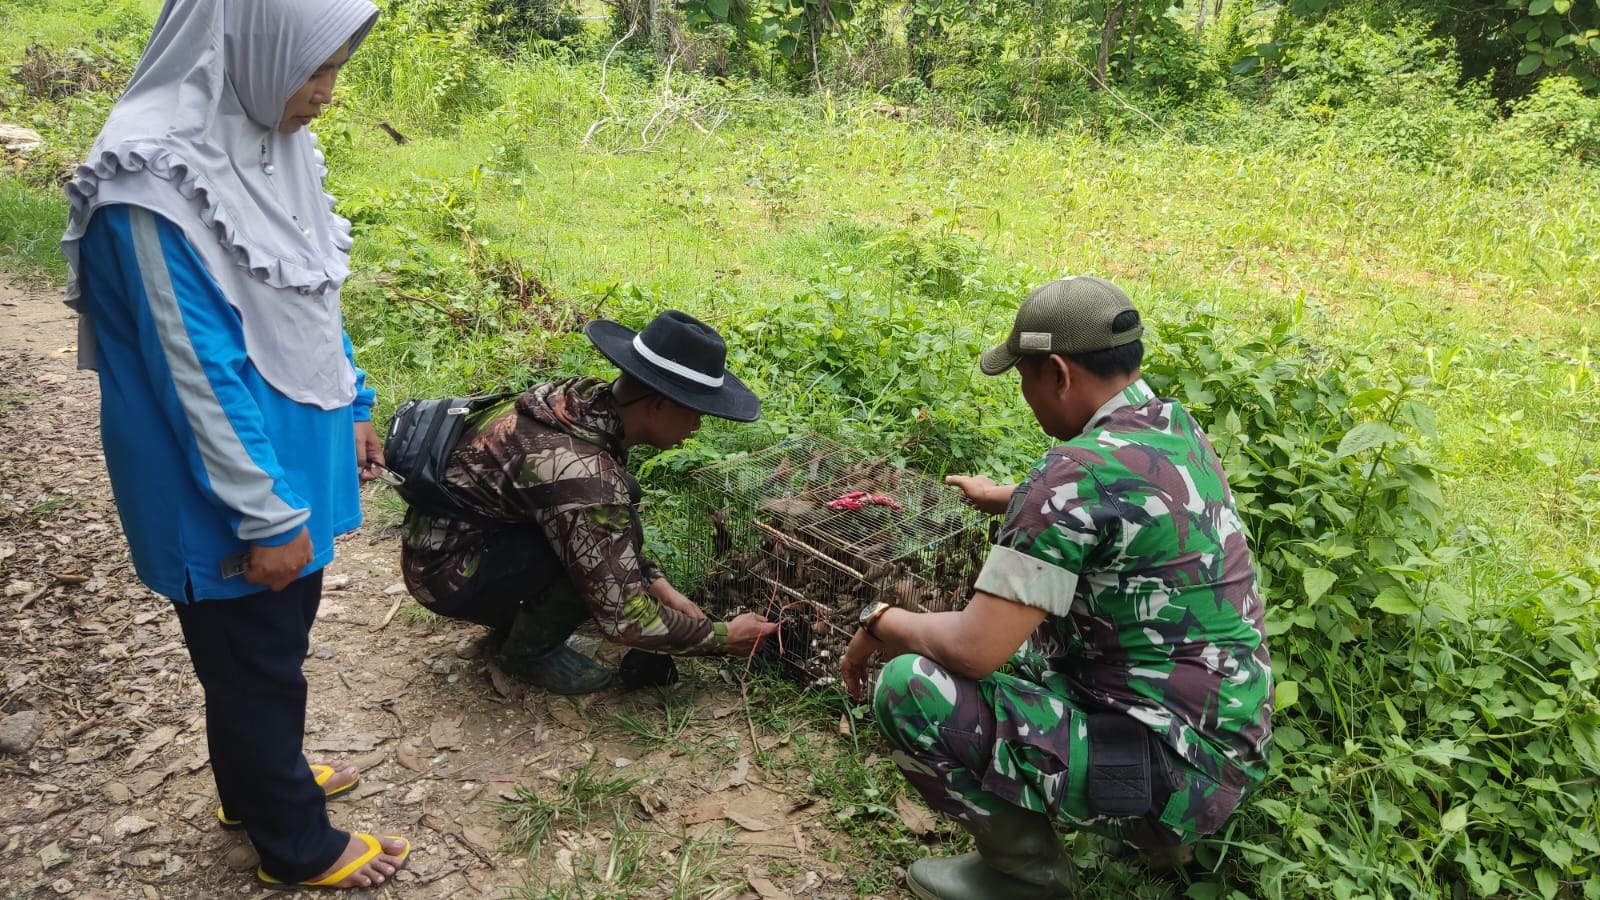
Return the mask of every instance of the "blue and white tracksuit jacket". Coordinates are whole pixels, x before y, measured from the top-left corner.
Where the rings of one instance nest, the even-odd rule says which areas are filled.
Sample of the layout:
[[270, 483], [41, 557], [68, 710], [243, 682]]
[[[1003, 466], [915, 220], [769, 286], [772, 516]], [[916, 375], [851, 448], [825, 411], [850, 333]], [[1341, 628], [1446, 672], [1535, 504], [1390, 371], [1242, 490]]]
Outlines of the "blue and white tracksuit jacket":
[[117, 506], [138, 576], [149, 588], [177, 601], [232, 598], [264, 590], [238, 576], [223, 578], [222, 562], [254, 545], [280, 546], [308, 528], [315, 557], [303, 574], [319, 570], [333, 558], [334, 538], [360, 524], [359, 485], [355, 459], [354, 422], [369, 420], [375, 395], [356, 369], [357, 396], [351, 406], [329, 411], [290, 400], [265, 381], [247, 357], [241, 321], [176, 224], [147, 210], [117, 204], [98, 210], [81, 242], [80, 286], [83, 306], [98, 342], [102, 440]]

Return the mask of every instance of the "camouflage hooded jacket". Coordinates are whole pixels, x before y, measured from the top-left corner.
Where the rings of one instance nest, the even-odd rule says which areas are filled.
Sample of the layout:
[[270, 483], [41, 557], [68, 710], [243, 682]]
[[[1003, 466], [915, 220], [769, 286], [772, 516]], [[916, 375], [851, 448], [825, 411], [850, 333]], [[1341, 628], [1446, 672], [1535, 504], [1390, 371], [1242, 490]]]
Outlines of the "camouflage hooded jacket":
[[[625, 468], [627, 456], [608, 381], [576, 378], [538, 385], [508, 401], [477, 413], [451, 456], [445, 478], [458, 497], [470, 502], [478, 514], [511, 527], [536, 525], [543, 531], [590, 610], [593, 620], [608, 639], [627, 645], [675, 653], [717, 652], [726, 641], [726, 625], [689, 617], [662, 605], [648, 591], [661, 572], [645, 556], [634, 528]], [[431, 517], [412, 509], [407, 516], [402, 569], [409, 590], [426, 603], [461, 590], [477, 570], [485, 543], [486, 526], [444, 517]]]
[[1126, 712], [1150, 728], [1235, 802], [1264, 778], [1271, 735], [1272, 682], [1263, 618], [1250, 549], [1220, 462], [1201, 429], [1176, 401], [1160, 399], [1139, 379], [1098, 410], [1082, 434], [1048, 452], [1014, 493], [998, 539], [976, 582], [977, 589], [1051, 613], [1014, 661], [1066, 673], [1079, 704]]

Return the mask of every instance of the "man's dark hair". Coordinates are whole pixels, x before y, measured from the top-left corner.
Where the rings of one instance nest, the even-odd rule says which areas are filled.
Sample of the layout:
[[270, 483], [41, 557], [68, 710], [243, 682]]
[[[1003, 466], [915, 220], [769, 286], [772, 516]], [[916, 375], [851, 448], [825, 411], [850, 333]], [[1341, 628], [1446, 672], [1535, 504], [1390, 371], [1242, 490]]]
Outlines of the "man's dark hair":
[[[1081, 354], [1071, 354], [1066, 357], [1086, 370], [1095, 377], [1105, 379], [1129, 376], [1139, 371], [1144, 353], [1142, 340], [1137, 339], [1129, 343], [1113, 348]], [[1112, 325], [1112, 331], [1118, 333], [1125, 332], [1140, 326], [1139, 312], [1130, 309], [1118, 314]]]
[[652, 388], [625, 372], [621, 372], [612, 383], [612, 393], [618, 407], [627, 406], [656, 397], [661, 395]]

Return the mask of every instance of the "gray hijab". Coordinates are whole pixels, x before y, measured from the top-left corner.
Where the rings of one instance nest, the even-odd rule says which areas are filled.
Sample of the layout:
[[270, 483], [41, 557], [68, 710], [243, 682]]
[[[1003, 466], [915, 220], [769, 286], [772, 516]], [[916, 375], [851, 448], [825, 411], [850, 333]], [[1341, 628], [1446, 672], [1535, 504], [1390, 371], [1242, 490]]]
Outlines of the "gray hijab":
[[[314, 137], [304, 128], [286, 136], [275, 129], [291, 96], [348, 40], [352, 53], [370, 30], [378, 10], [369, 0], [167, 0], [136, 70], [86, 159], [66, 188], [71, 210], [62, 248], [70, 266], [67, 304], [79, 310], [80, 241], [96, 209], [114, 203], [147, 208], [178, 225], [241, 319], [248, 358], [269, 384], [293, 400], [332, 410], [354, 399], [354, 374], [344, 355], [339, 290], [349, 273], [350, 225], [332, 211], [333, 199], [322, 189], [327, 169]], [[94, 369], [97, 351], [87, 321], [79, 321], [79, 362]]]

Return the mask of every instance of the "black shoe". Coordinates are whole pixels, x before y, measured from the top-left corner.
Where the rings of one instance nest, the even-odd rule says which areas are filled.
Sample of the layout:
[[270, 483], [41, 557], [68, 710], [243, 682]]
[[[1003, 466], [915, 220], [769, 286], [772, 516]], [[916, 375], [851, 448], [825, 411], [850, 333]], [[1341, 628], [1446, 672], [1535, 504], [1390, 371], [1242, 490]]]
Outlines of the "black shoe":
[[654, 653], [631, 647], [623, 656], [619, 665], [619, 673], [624, 691], [630, 691], [649, 686], [663, 687], [676, 683], [680, 678], [673, 656]]

